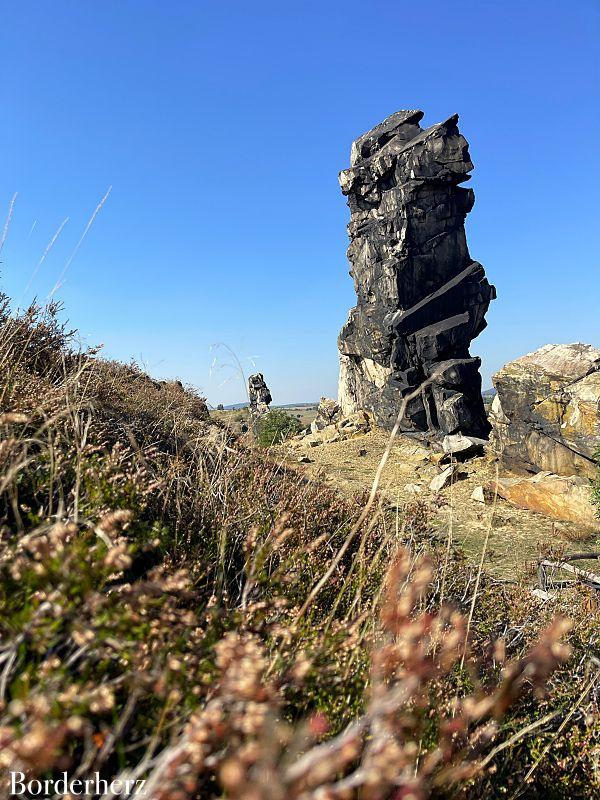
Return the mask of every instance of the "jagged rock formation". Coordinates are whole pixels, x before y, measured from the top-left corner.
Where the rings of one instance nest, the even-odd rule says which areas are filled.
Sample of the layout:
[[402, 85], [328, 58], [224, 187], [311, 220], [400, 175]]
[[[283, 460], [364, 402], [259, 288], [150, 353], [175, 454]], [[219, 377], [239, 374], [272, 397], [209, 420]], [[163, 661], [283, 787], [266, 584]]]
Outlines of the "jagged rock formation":
[[271, 395], [265, 381], [262, 373], [257, 373], [249, 376], [248, 381], [248, 392], [250, 407], [250, 412], [252, 417], [258, 417], [265, 413], [269, 410], [269, 405], [272, 401]]
[[358, 300], [339, 336], [340, 362], [339, 402], [345, 415], [362, 408], [372, 411], [379, 425], [388, 428], [394, 424], [402, 398], [438, 371], [438, 376], [409, 405], [403, 427], [407, 431], [486, 436], [489, 430], [481, 397], [480, 360], [469, 355], [469, 344], [485, 327], [484, 315], [496, 291], [485, 278], [483, 267], [470, 258], [463, 223], [474, 202], [473, 190], [460, 187], [472, 169], [467, 142], [459, 132], [456, 115], [423, 131], [419, 125], [422, 111], [399, 111], [352, 143], [351, 168], [340, 173], [340, 184], [352, 214], [348, 229], [351, 242], [347, 251]]
[[600, 446], [600, 350], [589, 345], [576, 343], [567, 345], [550, 344], [505, 365], [492, 379], [497, 391], [489, 418], [493, 427], [491, 442], [494, 450], [510, 468], [536, 472], [541, 470], [568, 476], [594, 477], [596, 470], [594, 455]]

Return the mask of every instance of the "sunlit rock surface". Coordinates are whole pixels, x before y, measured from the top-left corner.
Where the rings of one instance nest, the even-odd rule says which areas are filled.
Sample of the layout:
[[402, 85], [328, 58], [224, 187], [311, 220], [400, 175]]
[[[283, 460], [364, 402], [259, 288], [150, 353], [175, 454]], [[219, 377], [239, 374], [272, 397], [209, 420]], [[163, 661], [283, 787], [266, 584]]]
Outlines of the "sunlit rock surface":
[[600, 350], [590, 345], [577, 343], [564, 345], [550, 344], [505, 365], [492, 379], [498, 392], [493, 402], [490, 417], [493, 429], [491, 440], [494, 450], [508, 467], [533, 472], [541, 470], [563, 475], [594, 477], [596, 470], [594, 455], [600, 446]]
[[[497, 495], [520, 508], [525, 508], [555, 519], [579, 523], [596, 529], [600, 528], [600, 522], [591, 501], [589, 481], [579, 476], [561, 476], [544, 471], [530, 477], [512, 477], [500, 478], [497, 483]], [[490, 481], [486, 488], [490, 494], [496, 492], [496, 481]]]

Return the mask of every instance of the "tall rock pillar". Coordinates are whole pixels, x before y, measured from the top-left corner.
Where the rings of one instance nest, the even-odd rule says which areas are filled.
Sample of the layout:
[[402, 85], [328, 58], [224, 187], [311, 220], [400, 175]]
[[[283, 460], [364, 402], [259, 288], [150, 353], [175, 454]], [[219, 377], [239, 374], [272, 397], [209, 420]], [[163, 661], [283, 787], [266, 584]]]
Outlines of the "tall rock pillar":
[[457, 128], [458, 115], [424, 130], [419, 124], [423, 111], [399, 111], [352, 143], [350, 168], [340, 173], [339, 180], [351, 212], [348, 257], [358, 300], [339, 336], [340, 364], [339, 400], [345, 415], [360, 409], [371, 410], [381, 427], [390, 428], [394, 424], [402, 398], [435, 374], [435, 378], [408, 406], [402, 429], [420, 434], [455, 433], [485, 437], [489, 430], [481, 396], [480, 359], [471, 357], [468, 345], [486, 327], [484, 316], [496, 292], [486, 279], [482, 265], [470, 258], [463, 223], [474, 202], [474, 191], [462, 187], [472, 169], [467, 143]]

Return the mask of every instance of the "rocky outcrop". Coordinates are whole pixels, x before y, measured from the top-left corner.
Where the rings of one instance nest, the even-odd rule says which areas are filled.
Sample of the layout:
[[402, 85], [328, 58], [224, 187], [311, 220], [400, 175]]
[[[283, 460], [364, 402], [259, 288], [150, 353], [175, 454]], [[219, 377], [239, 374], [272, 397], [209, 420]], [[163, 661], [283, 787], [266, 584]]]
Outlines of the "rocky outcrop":
[[403, 426], [405, 431], [486, 436], [489, 430], [481, 396], [480, 360], [469, 355], [469, 344], [485, 327], [484, 315], [496, 292], [485, 278], [483, 267], [470, 258], [463, 223], [474, 202], [473, 190], [461, 187], [472, 167], [467, 143], [457, 128], [458, 115], [424, 130], [420, 126], [422, 111], [399, 111], [352, 143], [351, 167], [340, 174], [340, 184], [351, 211], [348, 256], [358, 300], [339, 336], [340, 364], [339, 402], [345, 415], [364, 408], [372, 411], [378, 424], [389, 429], [396, 420], [402, 397], [435, 375], [433, 380], [409, 405]]
[[[499, 478], [497, 487], [498, 496], [520, 508], [525, 508], [555, 519], [578, 523], [594, 529], [600, 528], [600, 523], [590, 500], [590, 490], [589, 481], [579, 476], [561, 476], [545, 472], [540, 472], [532, 477]], [[491, 494], [496, 490], [496, 481], [491, 481], [485, 489]]]
[[[332, 404], [335, 402], [322, 397], [319, 407], [319, 413], [309, 429], [295, 436], [291, 443], [293, 447], [301, 444], [311, 447], [343, 441], [369, 432], [372, 427], [372, 420], [369, 414], [362, 410], [343, 417], [338, 406], [336, 411]], [[326, 417], [329, 412], [329, 419]]]
[[317, 415], [311, 424], [310, 429], [313, 434], [324, 429], [328, 426], [333, 425], [341, 420], [342, 416], [341, 408], [335, 399], [322, 397], [317, 408]]
[[600, 350], [585, 344], [554, 345], [550, 344], [505, 365], [492, 379], [497, 391], [489, 418], [493, 427], [491, 442], [494, 450], [508, 467], [533, 472], [541, 470], [563, 475], [594, 477], [596, 470], [594, 455], [600, 445]]
[[250, 412], [252, 417], [258, 417], [265, 413], [269, 410], [269, 405], [272, 401], [272, 397], [264, 379], [263, 374], [259, 373], [248, 376], [248, 392], [250, 407]]

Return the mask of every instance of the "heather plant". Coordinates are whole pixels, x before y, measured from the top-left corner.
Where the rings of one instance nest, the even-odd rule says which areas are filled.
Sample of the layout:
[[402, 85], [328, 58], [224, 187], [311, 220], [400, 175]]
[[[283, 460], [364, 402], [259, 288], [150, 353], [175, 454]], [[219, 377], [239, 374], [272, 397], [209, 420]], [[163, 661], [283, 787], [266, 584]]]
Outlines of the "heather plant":
[[209, 421], [202, 397], [174, 382], [155, 382], [136, 366], [103, 361], [96, 352], [80, 352], [54, 307], [12, 315], [6, 303], [0, 312], [0, 360], [3, 366], [0, 404], [0, 767], [35, 777], [51, 777], [67, 770], [72, 777], [131, 777], [147, 780], [147, 797], [164, 800], [207, 798], [400, 798], [505, 796], [509, 790], [525, 797], [583, 797], [598, 775], [597, 670], [593, 662], [598, 645], [597, 613], [577, 618], [574, 627], [555, 617], [561, 608], [572, 613], [584, 599], [575, 589], [564, 602], [541, 608], [526, 588], [499, 584], [483, 573], [471, 608], [474, 573], [458, 552], [433, 537], [422, 502], [391, 516], [376, 492], [346, 501], [332, 490], [275, 461], [269, 452]]
[[[318, 741], [327, 731], [327, 718], [317, 715], [295, 729], [281, 721], [281, 689], [268, 678], [268, 659], [257, 638], [233, 631], [217, 644], [218, 690], [205, 707], [191, 718], [179, 742], [162, 753], [150, 775], [148, 788], [154, 798], [166, 800], [209, 791], [215, 775], [229, 798], [338, 798], [429, 797], [437, 790], [471, 779], [484, 768], [483, 752], [499, 731], [497, 722], [526, 685], [541, 688], [553, 668], [569, 656], [569, 648], [559, 641], [570, 625], [559, 620], [543, 633], [537, 646], [527, 656], [508, 665], [492, 692], [477, 691], [441, 704], [433, 721], [430, 690], [457, 665], [465, 635], [465, 619], [447, 608], [433, 614], [426, 612], [423, 596], [432, 578], [431, 566], [423, 559], [414, 559], [407, 551], [399, 550], [385, 580], [381, 616], [381, 640], [371, 657], [371, 679], [364, 712], [340, 734], [319, 745]], [[422, 745], [429, 730], [430, 745], [423, 750]], [[302, 669], [289, 677], [301, 681]]]

